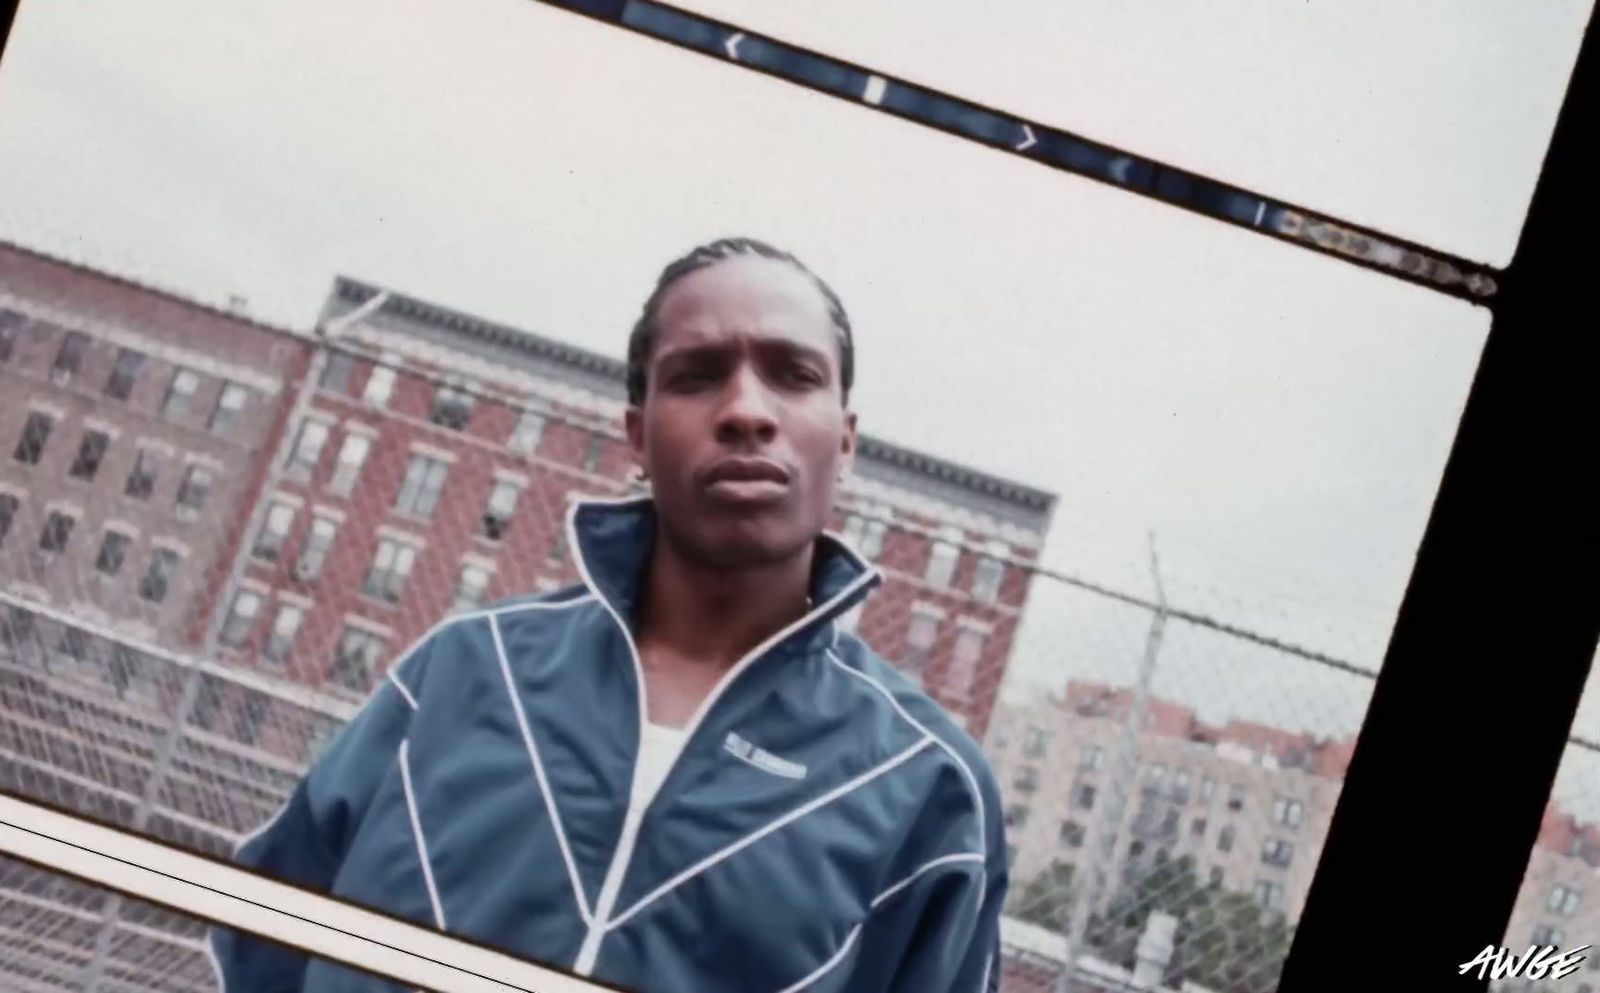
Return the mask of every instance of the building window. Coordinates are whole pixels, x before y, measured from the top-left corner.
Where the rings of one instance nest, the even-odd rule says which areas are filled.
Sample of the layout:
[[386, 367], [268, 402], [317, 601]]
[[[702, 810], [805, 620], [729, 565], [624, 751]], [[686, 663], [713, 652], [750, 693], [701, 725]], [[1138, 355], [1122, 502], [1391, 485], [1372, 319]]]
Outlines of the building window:
[[139, 585], [139, 596], [147, 601], [161, 603], [167, 595], [178, 564], [178, 554], [170, 549], [157, 549], [153, 554], [150, 564]]
[[1234, 784], [1230, 785], [1227, 806], [1229, 811], [1236, 812], [1243, 811], [1246, 789], [1242, 784]]
[[1163, 764], [1157, 763], [1147, 767], [1145, 791], [1159, 791], [1165, 780], [1166, 769]]
[[593, 433], [589, 438], [583, 462], [583, 471], [592, 474], [596, 473], [605, 450], [606, 440], [601, 434]]
[[1044, 729], [1036, 727], [1029, 727], [1025, 730], [1023, 744], [1023, 753], [1030, 758], [1040, 758], [1044, 756], [1049, 739], [1049, 734]]
[[231, 382], [224, 382], [210, 421], [209, 428], [212, 432], [225, 437], [230, 436], [242, 417], [248, 401], [248, 390], [242, 385]]
[[356, 485], [372, 446], [372, 439], [368, 436], [360, 434], [346, 434], [338, 454], [335, 468], [325, 488], [334, 495], [343, 498], [349, 497]]
[[222, 644], [236, 648], [245, 644], [254, 628], [263, 603], [263, 596], [251, 590], [240, 590], [234, 597], [218, 638]]
[[448, 384], [437, 387], [429, 418], [432, 423], [456, 430], [463, 430], [469, 422], [473, 405], [472, 395], [464, 389], [456, 385]]
[[1277, 797], [1274, 802], [1272, 817], [1274, 823], [1285, 827], [1294, 828], [1300, 826], [1303, 816], [1303, 804], [1299, 800], [1282, 797]]
[[39, 550], [53, 554], [58, 554], [64, 551], [69, 543], [76, 521], [70, 515], [54, 510], [48, 516], [38, 544]]
[[417, 555], [417, 547], [389, 538], [382, 538], [379, 543], [370, 569], [363, 587], [363, 594], [392, 604], [399, 602]]
[[1269, 880], [1258, 880], [1255, 886], [1254, 894], [1259, 904], [1266, 910], [1278, 910], [1282, 907], [1283, 888], [1280, 883]]
[[520, 454], [533, 454], [537, 449], [547, 423], [544, 415], [538, 411], [525, 409], [520, 413], [516, 424], [508, 442], [508, 447]]
[[1217, 846], [1219, 851], [1226, 853], [1231, 852], [1233, 848], [1235, 829], [1231, 826], [1227, 826], [1220, 831]]
[[108, 378], [104, 392], [109, 398], [125, 401], [130, 398], [144, 364], [144, 355], [132, 349], [124, 348], [119, 351], [112, 370]]
[[1096, 787], [1091, 784], [1078, 784], [1074, 796], [1074, 806], [1081, 810], [1093, 810], [1096, 795]]
[[270, 506], [257, 534], [251, 553], [255, 557], [269, 562], [277, 561], [283, 550], [297, 513], [296, 508], [287, 503], [275, 502]]
[[337, 533], [337, 524], [332, 520], [322, 517], [313, 517], [310, 530], [296, 565], [296, 577], [305, 581], [314, 580], [320, 575]]
[[52, 367], [50, 378], [53, 383], [64, 386], [72, 383], [80, 371], [83, 358], [88, 349], [89, 341], [86, 335], [76, 332], [69, 332], [64, 337]]
[[1004, 819], [1006, 827], [1012, 829], [1021, 829], [1026, 823], [1030, 808], [1020, 805], [1012, 805], [1006, 808]]
[[976, 569], [972, 590], [973, 597], [981, 602], [993, 603], [998, 600], [1005, 573], [1005, 561], [1010, 555], [1009, 547], [1005, 543], [995, 542], [988, 546], [986, 555], [980, 558]]
[[1161, 834], [1168, 837], [1174, 837], [1178, 834], [1180, 825], [1180, 812], [1174, 808], [1169, 808], [1164, 812]]
[[358, 693], [366, 693], [370, 686], [385, 645], [381, 637], [356, 627], [347, 627], [336, 648], [333, 663], [328, 676], [334, 684]]
[[413, 455], [408, 465], [395, 507], [397, 511], [423, 518], [430, 518], [436, 507], [448, 473], [448, 463], [428, 455]]
[[3, 545], [18, 515], [21, 505], [20, 499], [10, 493], [0, 493], [0, 545]]
[[972, 685], [976, 677], [979, 662], [982, 657], [988, 636], [983, 631], [963, 626], [959, 631], [953, 652], [950, 679], [951, 686], [957, 693], [966, 693]]
[[1002, 751], [1008, 747], [1010, 739], [1009, 728], [1005, 723], [997, 721], [991, 725], [988, 738], [988, 746], [995, 751]]
[[1215, 781], [1209, 776], [1205, 776], [1202, 781], [1200, 792], [1200, 800], [1204, 803], [1208, 803], [1212, 800], [1215, 790]]
[[905, 665], [908, 671], [919, 674], [930, 659], [937, 637], [940, 619], [938, 614], [921, 605], [913, 605], [906, 640], [907, 645]]
[[134, 465], [130, 471], [124, 490], [126, 496], [137, 499], [148, 499], [154, 490], [158, 467], [158, 459], [152, 449], [141, 447], [136, 456]]
[[482, 602], [491, 578], [490, 570], [478, 565], [468, 564], [463, 566], [454, 598], [453, 609], [462, 610], [474, 608]]
[[1547, 909], [1564, 915], [1572, 915], [1577, 909], [1580, 902], [1581, 896], [1579, 891], [1558, 883], [1552, 890], [1547, 905]]
[[1212, 866], [1209, 872], [1210, 884], [1217, 886], [1221, 886], [1224, 881], [1224, 869], [1220, 866]]
[[187, 417], [192, 408], [193, 399], [199, 387], [199, 376], [194, 372], [186, 368], [178, 368], [174, 373], [163, 403], [163, 415], [169, 418], [176, 419]]
[[19, 312], [7, 309], [0, 309], [0, 362], [9, 362], [14, 355], [16, 343], [20, 337], [20, 333], [25, 319]]
[[288, 603], [280, 603], [271, 629], [263, 650], [263, 656], [267, 661], [280, 666], [286, 664], [292, 652], [293, 644], [305, 613], [301, 607]]
[[1203, 838], [1206, 832], [1207, 824], [1207, 820], [1203, 817], [1194, 819], [1191, 826], [1191, 833], [1194, 838]]
[[1549, 925], [1542, 924], [1535, 927], [1532, 936], [1532, 944], [1542, 947], [1549, 946], [1555, 946], [1559, 948], [1564, 942], [1564, 932], [1560, 928]]
[[355, 366], [355, 359], [348, 353], [330, 349], [319, 381], [319, 388], [341, 394], [347, 393], [350, 379]]
[[885, 538], [889, 525], [887, 519], [891, 514], [887, 507], [878, 507], [864, 508], [868, 516], [858, 515], [850, 515], [846, 520], [842, 536], [848, 543], [855, 547], [864, 559], [875, 560], [881, 555]]
[[1142, 855], [1145, 849], [1145, 843], [1141, 840], [1134, 840], [1129, 847], [1129, 858], [1137, 858]]
[[496, 482], [490, 494], [482, 519], [482, 534], [491, 540], [498, 541], [504, 536], [509, 527], [515, 513], [521, 490], [516, 484], [504, 480]]
[[1180, 804], [1187, 803], [1190, 797], [1191, 776], [1189, 771], [1185, 769], [1175, 769], [1172, 782], [1172, 798]]
[[14, 460], [28, 464], [36, 464], [40, 461], [55, 423], [51, 415], [38, 411], [33, 411], [29, 415], [14, 452]]
[[314, 474], [329, 436], [328, 425], [320, 421], [307, 419], [303, 421], [295, 441], [285, 475], [301, 482], [308, 482]]
[[1038, 784], [1038, 771], [1036, 767], [1026, 765], [1020, 767], [1013, 783], [1014, 788], [1022, 792], [1031, 794], [1036, 791]]
[[118, 574], [123, 566], [131, 539], [127, 534], [112, 530], [106, 530], [96, 559], [95, 568], [105, 575], [114, 576]]
[[950, 587], [959, 559], [962, 533], [959, 528], [947, 527], [941, 529], [940, 536], [932, 545], [928, 564], [924, 578], [926, 583], [935, 588], [942, 589]]
[[1287, 868], [1292, 860], [1293, 846], [1289, 841], [1282, 839], [1268, 839], [1263, 846], [1262, 855], [1262, 863], [1281, 868]]
[[105, 432], [97, 430], [89, 430], [84, 433], [77, 454], [69, 472], [72, 477], [88, 480], [93, 480], [97, 474], [110, 443], [110, 438]]
[[1104, 749], [1098, 745], [1086, 745], [1080, 757], [1079, 768], [1088, 771], [1096, 771], [1103, 768], [1104, 758]]
[[[397, 377], [396, 371], [391, 364], [375, 364], [366, 383], [363, 393], [364, 402], [380, 408], [388, 404], [392, 395]], [[385, 356], [383, 362], [390, 363], [398, 361], [394, 357]]]
[[1066, 847], [1077, 848], [1082, 847], [1085, 837], [1085, 830], [1082, 824], [1069, 820], [1063, 823], [1060, 833], [1060, 844]]
[[214, 480], [213, 471], [198, 465], [191, 465], [187, 467], [176, 497], [176, 514], [181, 519], [192, 521], [198, 518], [203, 510]]

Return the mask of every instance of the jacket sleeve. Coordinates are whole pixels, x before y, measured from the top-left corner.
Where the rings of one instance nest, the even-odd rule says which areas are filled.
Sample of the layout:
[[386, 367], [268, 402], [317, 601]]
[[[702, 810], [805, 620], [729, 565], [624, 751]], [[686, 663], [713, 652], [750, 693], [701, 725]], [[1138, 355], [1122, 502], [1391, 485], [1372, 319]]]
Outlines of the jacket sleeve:
[[[234, 854], [236, 864], [271, 878], [321, 892], [330, 891], [345, 854], [410, 725], [431, 642], [425, 638], [403, 655], [348, 724], [338, 732], [272, 818], [241, 841]], [[221, 993], [298, 993], [307, 962], [305, 953], [233, 929], [213, 928], [210, 937]]]
[[[858, 936], [857, 967], [844, 989], [849, 993], [997, 993], [1000, 987], [1001, 957], [1000, 921], [1009, 885], [1003, 824], [995, 816], [985, 824], [980, 842], [973, 831], [959, 831], [948, 825], [930, 832], [944, 837], [903, 885], [884, 897], [866, 919]], [[982, 777], [980, 788], [989, 811], [999, 811], [999, 793], [991, 778]]]

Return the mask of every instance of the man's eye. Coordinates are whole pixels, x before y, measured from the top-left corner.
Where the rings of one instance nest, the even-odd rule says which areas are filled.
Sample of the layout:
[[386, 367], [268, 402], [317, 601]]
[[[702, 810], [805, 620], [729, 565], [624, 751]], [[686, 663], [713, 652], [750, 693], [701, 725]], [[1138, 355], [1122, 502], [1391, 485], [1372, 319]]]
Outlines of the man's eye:
[[675, 389], [688, 389], [703, 386], [711, 382], [714, 377], [710, 372], [703, 370], [687, 370], [674, 374], [668, 378], [669, 385]]
[[784, 377], [787, 381], [801, 385], [821, 385], [823, 381], [822, 377], [816, 370], [802, 366], [792, 366], [785, 371]]

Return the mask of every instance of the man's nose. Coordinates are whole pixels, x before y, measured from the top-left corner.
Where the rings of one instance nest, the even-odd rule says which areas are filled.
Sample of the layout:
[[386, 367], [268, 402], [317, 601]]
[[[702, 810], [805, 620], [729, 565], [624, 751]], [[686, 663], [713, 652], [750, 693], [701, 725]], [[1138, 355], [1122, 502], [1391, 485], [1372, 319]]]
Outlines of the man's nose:
[[718, 414], [716, 428], [718, 440], [727, 443], [756, 441], [769, 443], [775, 436], [778, 429], [772, 393], [754, 370], [744, 367], [731, 376], [727, 384], [724, 402]]

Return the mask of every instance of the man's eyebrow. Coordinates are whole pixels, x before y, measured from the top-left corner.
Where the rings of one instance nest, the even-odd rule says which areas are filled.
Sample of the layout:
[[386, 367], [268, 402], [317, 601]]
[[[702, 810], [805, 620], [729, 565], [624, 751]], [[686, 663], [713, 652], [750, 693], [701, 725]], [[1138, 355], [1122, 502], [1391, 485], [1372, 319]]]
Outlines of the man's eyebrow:
[[[657, 350], [655, 358], [659, 362], [707, 359], [721, 357], [734, 350], [735, 346], [728, 342], [704, 342], [661, 347]], [[784, 337], [773, 336], [758, 339], [758, 348], [762, 350], [786, 352], [826, 364], [831, 358], [824, 350]]]

